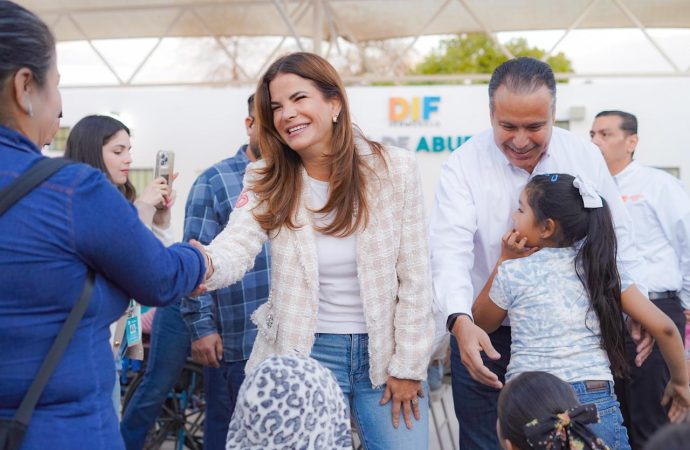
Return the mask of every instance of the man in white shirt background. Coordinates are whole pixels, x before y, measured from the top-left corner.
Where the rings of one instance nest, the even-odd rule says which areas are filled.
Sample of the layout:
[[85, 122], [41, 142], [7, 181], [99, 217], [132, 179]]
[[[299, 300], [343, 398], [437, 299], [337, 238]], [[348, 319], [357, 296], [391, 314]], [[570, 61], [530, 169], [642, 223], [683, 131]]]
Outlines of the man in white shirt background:
[[[630, 220], [614, 182], [600, 153], [595, 146], [565, 130], [553, 127], [555, 116], [556, 85], [553, 73], [547, 64], [532, 58], [518, 58], [506, 62], [495, 70], [489, 84], [490, 111], [492, 128], [477, 134], [453, 153], [443, 165], [430, 223], [430, 240], [435, 301], [447, 318], [447, 326], [455, 338], [451, 338], [451, 359], [455, 410], [460, 426], [460, 449], [500, 449], [496, 433], [496, 403], [510, 356], [510, 326], [503, 326], [489, 336], [472, 322], [471, 305], [484, 286], [500, 254], [502, 235], [513, 226], [510, 214], [518, 207], [518, 196], [531, 177], [538, 174], [559, 172], [578, 175], [591, 181], [610, 205], [614, 218], [622, 263], [630, 268], [639, 262], [633, 252]], [[651, 339], [645, 339], [639, 344], [638, 364], [651, 350]]]
[[[632, 274], [637, 280], [648, 288], [650, 299], [675, 322], [683, 337], [685, 328], [684, 309], [690, 309], [690, 199], [680, 181], [664, 171], [644, 166], [633, 159], [638, 142], [637, 119], [634, 115], [621, 111], [603, 111], [596, 115], [590, 134], [593, 143], [599, 147], [614, 178], [633, 223], [635, 231], [635, 246], [637, 255], [644, 260], [644, 270]], [[631, 366], [630, 379], [616, 379], [616, 389], [622, 408], [632, 448], [640, 450], [651, 435], [668, 421], [665, 408], [660, 404], [665, 387], [670, 377], [668, 369], [656, 344], [651, 354], [641, 367]], [[634, 345], [627, 336], [626, 345], [630, 358], [634, 357]]]

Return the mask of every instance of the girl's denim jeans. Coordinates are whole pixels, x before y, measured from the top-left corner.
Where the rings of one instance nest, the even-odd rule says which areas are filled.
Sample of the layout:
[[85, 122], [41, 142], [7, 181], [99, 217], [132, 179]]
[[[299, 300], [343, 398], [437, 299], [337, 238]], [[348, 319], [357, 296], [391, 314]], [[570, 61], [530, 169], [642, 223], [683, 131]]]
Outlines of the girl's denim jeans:
[[614, 392], [614, 387], [613, 382], [607, 381], [599, 381], [591, 382], [584, 381], [578, 382], [570, 383], [582, 404], [595, 403], [600, 419], [599, 423], [589, 425], [590, 429], [608, 445], [613, 450], [629, 450], [631, 449], [628, 439], [627, 430], [624, 425], [619, 403]]

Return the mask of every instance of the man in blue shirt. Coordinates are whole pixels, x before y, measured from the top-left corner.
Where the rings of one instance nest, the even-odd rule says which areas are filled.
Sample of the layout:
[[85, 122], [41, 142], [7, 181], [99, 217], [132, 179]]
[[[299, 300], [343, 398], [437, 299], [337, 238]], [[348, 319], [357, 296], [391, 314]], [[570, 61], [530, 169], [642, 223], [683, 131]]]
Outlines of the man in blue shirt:
[[[227, 431], [241, 383], [244, 379], [244, 369], [258, 331], [250, 319], [251, 314], [267, 300], [269, 294], [270, 268], [268, 245], [257, 255], [253, 269], [248, 272], [242, 280], [228, 287], [193, 298], [183, 298], [181, 309], [185, 321], [191, 333], [193, 358], [208, 368], [218, 368], [205, 371], [205, 386], [207, 403], [204, 446], [206, 450], [224, 449]], [[195, 239], [204, 244], [210, 243], [224, 228], [243, 188], [242, 182], [247, 165], [260, 157], [254, 126], [254, 95], [248, 98], [248, 117], [244, 120], [250, 144], [241, 146], [236, 155], [214, 165], [202, 173], [193, 184], [185, 207], [184, 242]], [[218, 390], [224, 391], [226, 385], [230, 401], [220, 401], [225, 395], [213, 395]], [[224, 426], [222, 430], [215, 431], [208, 427]], [[222, 442], [214, 442], [219, 436], [223, 436]]]

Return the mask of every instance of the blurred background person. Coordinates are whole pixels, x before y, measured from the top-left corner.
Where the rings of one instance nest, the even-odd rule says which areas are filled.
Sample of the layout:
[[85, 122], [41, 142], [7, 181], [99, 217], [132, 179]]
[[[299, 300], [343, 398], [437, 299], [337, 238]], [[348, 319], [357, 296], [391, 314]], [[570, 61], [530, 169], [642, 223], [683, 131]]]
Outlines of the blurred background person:
[[[644, 270], [637, 270], [632, 273], [636, 281], [648, 288], [650, 300], [675, 323], [681, 336], [685, 335], [685, 319], [684, 310], [690, 309], [690, 198], [680, 181], [664, 171], [642, 165], [633, 159], [638, 143], [638, 122], [636, 116], [627, 112], [614, 110], [597, 113], [590, 134], [593, 143], [599, 147], [621, 194], [622, 200], [631, 217], [635, 236], [634, 245], [638, 255], [644, 263]], [[658, 345], [654, 345], [652, 353], [639, 368], [633, 363], [635, 356], [635, 343], [626, 332], [626, 348], [631, 369], [630, 377], [616, 379], [616, 393], [620, 400], [625, 423], [629, 431], [631, 445], [634, 450], [641, 449], [652, 434], [669, 421], [666, 409], [661, 403], [665, 388], [671, 376]]]
[[[129, 202], [133, 202], [142, 221], [159, 239], [166, 247], [175, 242], [170, 225], [171, 216], [170, 209], [174, 202], [174, 194], [163, 177], [159, 177], [147, 185], [142, 195], [137, 198], [136, 191], [129, 178], [129, 172], [132, 161], [131, 152], [130, 130], [118, 120], [109, 116], [91, 115], [78, 121], [71, 130], [66, 143], [65, 157], [71, 160], [88, 164], [104, 173]], [[111, 341], [115, 355], [117, 369], [121, 368], [121, 357], [126, 356], [132, 359], [143, 360], [144, 353], [140, 335], [131, 336], [125, 332], [127, 321], [135, 321], [137, 330], [142, 330], [140, 308], [136, 301], [131, 301], [126, 311], [111, 327]], [[113, 392], [113, 402], [119, 418], [121, 397], [119, 378], [116, 370], [116, 380]]]

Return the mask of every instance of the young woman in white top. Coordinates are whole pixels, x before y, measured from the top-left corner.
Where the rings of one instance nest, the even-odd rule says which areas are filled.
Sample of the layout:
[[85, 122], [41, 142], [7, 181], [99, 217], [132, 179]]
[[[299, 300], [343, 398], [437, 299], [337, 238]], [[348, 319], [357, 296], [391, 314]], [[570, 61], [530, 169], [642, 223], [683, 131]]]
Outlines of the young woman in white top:
[[534, 176], [520, 195], [519, 208], [513, 214], [514, 229], [504, 236], [502, 253], [492, 275], [473, 307], [474, 322], [487, 331], [494, 331], [508, 315], [511, 327], [511, 357], [506, 376], [507, 381], [525, 371], [542, 371], [550, 373], [570, 383], [582, 403], [596, 403], [601, 422], [591, 428], [612, 449], [630, 449], [627, 435], [613, 387], [612, 372], [620, 377], [627, 371], [624, 347], [624, 313], [642, 324], [655, 338], [671, 372], [671, 378], [664, 395], [664, 403], [670, 403], [669, 417], [670, 421], [683, 421], [690, 406], [690, 395], [682, 341], [675, 324], [640, 292], [625, 272], [618, 269], [616, 258], [616, 239], [609, 207], [589, 183], [566, 173]]
[[[209, 290], [224, 287], [242, 278], [267, 238], [271, 240], [272, 271], [270, 300], [252, 315], [259, 331], [247, 368], [247, 372], [270, 354], [296, 352], [312, 356], [335, 373], [366, 449], [419, 448], [427, 447], [428, 407], [424, 384], [434, 330], [431, 308], [430, 274], [420, 177], [413, 153], [368, 140], [352, 123], [344, 87], [335, 69], [324, 58], [308, 53], [293, 53], [275, 61], [260, 80], [256, 94], [259, 143], [263, 161], [250, 167], [245, 178], [244, 189], [224, 231], [206, 249], [216, 271], [206, 285]], [[402, 414], [406, 426], [399, 426]]]

